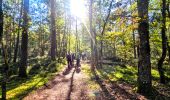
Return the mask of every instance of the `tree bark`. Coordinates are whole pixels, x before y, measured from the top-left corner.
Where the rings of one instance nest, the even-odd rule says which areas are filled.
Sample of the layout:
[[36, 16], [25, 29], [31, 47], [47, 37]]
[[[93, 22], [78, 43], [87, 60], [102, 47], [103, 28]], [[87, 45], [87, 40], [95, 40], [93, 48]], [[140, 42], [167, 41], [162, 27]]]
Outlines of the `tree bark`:
[[22, 34], [21, 49], [21, 61], [19, 69], [19, 77], [27, 77], [26, 68], [27, 70], [27, 63], [28, 49], [28, 19], [29, 5], [29, 0], [24, 0], [24, 7], [23, 22], [23, 29]]
[[[2, 3], [4, 1], [0, 0], [0, 37], [1, 49], [3, 53], [4, 55], [4, 52], [3, 46], [4, 48], [2, 39], [3, 33], [3, 16]], [[6, 100], [6, 78], [7, 74], [6, 76], [6, 70], [5, 69], [9, 66], [5, 66], [3, 67], [4, 69], [2, 72], [3, 77], [1, 85], [2, 93], [2, 100]], [[4, 61], [7, 63], [7, 60], [5, 58], [7, 56], [4, 56], [5, 61], [4, 59]], [[3, 50], [2, 50], [2, 49], [3, 49]]]
[[[111, 8], [114, 1], [115, 0], [111, 0], [108, 10], [108, 14], [105, 20], [101, 34], [101, 38], [104, 38], [103, 37], [105, 32], [105, 28], [107, 24], [108, 20], [110, 16]], [[101, 39], [101, 44], [100, 42], [101, 46], [101, 51], [100, 49], [101, 57], [101, 61], [103, 57], [103, 40]]]
[[170, 46], [168, 41], [167, 43], [168, 55], [169, 59], [168, 61], [170, 66]]
[[94, 47], [94, 42], [95, 44], [94, 38], [93, 29], [92, 22], [92, 18], [93, 14], [92, 16], [93, 9], [92, 11], [93, 7], [92, 9], [93, 5], [93, 0], [90, 0], [89, 13], [89, 17], [90, 27], [91, 41], [91, 70], [94, 71], [95, 69], [95, 55], [94, 50], [95, 52]]
[[152, 89], [151, 73], [151, 69], [150, 54], [149, 36], [149, 32], [148, 15], [148, 10], [149, 0], [138, 0], [137, 4], [138, 8], [138, 14], [140, 18], [138, 29], [139, 35], [139, 50], [138, 67], [138, 92], [144, 95], [149, 95], [151, 93]]
[[158, 62], [158, 69], [160, 77], [160, 83], [166, 84], [165, 83], [165, 77], [163, 67], [163, 63], [166, 57], [167, 49], [167, 37], [165, 32], [166, 30], [166, 24], [165, 26], [166, 18], [166, 0], [162, 0], [162, 18], [163, 16], [162, 23], [162, 29], [161, 31], [162, 35], [161, 33], [162, 37], [162, 55], [159, 61]]
[[[134, 29], [133, 27], [132, 31], [133, 39], [133, 43], [134, 55], [135, 60], [137, 57], [136, 46], [136, 42]], [[131, 20], [132, 22], [132, 27], [134, 25], [133, 18], [132, 16]], [[132, 1], [130, 0], [130, 6], [132, 3]], [[131, 17], [132, 15], [132, 10], [131, 12]]]
[[3, 42], [1, 42], [2, 49], [3, 53], [4, 63], [6, 64], [3, 65], [2, 76], [3, 77], [2, 80], [1, 89], [2, 87], [2, 100], [6, 100], [6, 95], [7, 89], [6, 91], [6, 86], [8, 75], [8, 70], [9, 68], [7, 54], [7, 50], [5, 46], [4, 47]]
[[[14, 57], [13, 62], [15, 63], [17, 59], [18, 52], [19, 46], [20, 33], [21, 19], [18, 19], [20, 20], [17, 22], [19, 23], [18, 28], [17, 39], [14, 52]], [[23, 0], [21, 2], [20, 16], [20, 18], [21, 18], [22, 16], [23, 2]]]
[[55, 1], [54, 0], [50, 0], [50, 2], [51, 10], [50, 8], [51, 13], [50, 18], [51, 16], [51, 60], [55, 60], [56, 58], [56, 48], [57, 50], [56, 45], [57, 45], [56, 40], [56, 31], [55, 18]]
[[1, 43], [3, 32], [3, 15], [2, 4], [3, 0], [0, 0], [0, 41]]

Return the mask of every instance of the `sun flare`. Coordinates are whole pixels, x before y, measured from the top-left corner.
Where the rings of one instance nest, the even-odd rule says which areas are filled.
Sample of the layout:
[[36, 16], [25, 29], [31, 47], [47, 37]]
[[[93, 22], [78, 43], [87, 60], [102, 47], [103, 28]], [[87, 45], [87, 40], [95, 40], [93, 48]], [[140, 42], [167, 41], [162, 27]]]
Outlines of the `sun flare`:
[[83, 0], [71, 0], [71, 13], [76, 17], [80, 18], [82, 20], [85, 18], [86, 14], [85, 5], [85, 1]]

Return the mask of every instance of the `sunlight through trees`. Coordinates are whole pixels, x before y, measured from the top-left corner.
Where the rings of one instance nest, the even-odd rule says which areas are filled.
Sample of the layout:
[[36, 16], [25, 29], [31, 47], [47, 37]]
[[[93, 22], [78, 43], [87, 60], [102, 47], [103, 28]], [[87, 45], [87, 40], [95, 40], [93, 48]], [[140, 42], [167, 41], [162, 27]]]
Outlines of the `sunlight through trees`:
[[[82, 80], [88, 87], [91, 81], [96, 86], [98, 86], [96, 91], [90, 92], [93, 96], [93, 97], [89, 99], [98, 98], [104, 100], [109, 98], [113, 98], [118, 100], [135, 99], [143, 100], [148, 99], [154, 99], [169, 100], [170, 96], [170, 86], [170, 40], [170, 4], [169, 0], [0, 0], [0, 70], [1, 88], [0, 92], [2, 99], [22, 99], [28, 95], [32, 91], [38, 88], [43, 87], [49, 88], [53, 83], [46, 84], [62, 76], [56, 76], [56, 74], [61, 73], [63, 77], [72, 75], [66, 84], [71, 81], [74, 84], [74, 75], [81, 75], [75, 79], [79, 79], [82, 77], [87, 77], [91, 78], [90, 82], [84, 82], [87, 80]], [[74, 94], [74, 90], [70, 92], [70, 99]], [[54, 82], [57, 88], [58, 83]], [[50, 96], [54, 93], [47, 93]], [[123, 90], [127, 92], [127, 93], [121, 91]], [[63, 91], [69, 90], [68, 88]], [[74, 86], [70, 88], [75, 88]]]

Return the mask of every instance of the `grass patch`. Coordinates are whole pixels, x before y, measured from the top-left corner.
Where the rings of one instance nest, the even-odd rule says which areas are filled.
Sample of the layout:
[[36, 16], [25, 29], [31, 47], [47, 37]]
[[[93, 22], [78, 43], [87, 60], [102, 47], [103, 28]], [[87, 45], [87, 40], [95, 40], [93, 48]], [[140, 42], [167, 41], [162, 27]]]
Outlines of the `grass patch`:
[[[107, 65], [103, 65], [103, 69], [101, 69], [97, 70], [98, 75], [104, 80], [110, 81], [110, 82], [114, 81], [115, 82], [120, 83], [124, 82], [131, 85], [133, 87], [134, 93], [137, 89], [137, 67], [130, 66], [122, 67], [117, 65], [113, 66]], [[159, 73], [157, 69], [156, 68], [152, 68], [151, 72], [152, 76], [152, 81], [153, 89], [158, 92], [159, 96], [160, 96], [164, 98], [169, 98], [170, 96], [170, 90], [169, 86], [170, 82], [169, 82], [166, 84], [160, 84], [159, 81]], [[165, 71], [165, 76], [169, 78], [170, 76], [170, 69], [169, 71], [166, 67]], [[153, 94], [154, 98], [156, 97], [155, 95], [157, 94]], [[163, 66], [165, 67], [167, 66]]]
[[[47, 61], [46, 63], [45, 61], [46, 60], [42, 60], [42, 62], [44, 61], [45, 63], [42, 63], [38, 62], [37, 64], [31, 67], [31, 66], [29, 67], [27, 73], [28, 71], [28, 77], [26, 78], [20, 78], [16, 75], [12, 75], [11, 74], [10, 79], [7, 83], [7, 99], [10, 100], [19, 100], [23, 98], [29, 93], [42, 86], [50, 80], [59, 72], [62, 70], [63, 70], [63, 64], [59, 64], [55, 62], [51, 62], [51, 63]], [[37, 61], [31, 61], [34, 63]], [[31, 63], [30, 65], [32, 65]], [[0, 92], [1, 93], [1, 89]], [[49, 64], [46, 64], [47, 63]], [[1, 95], [3, 94], [0, 94]]]
[[101, 77], [105, 79], [107, 78], [111, 81], [123, 81], [130, 84], [134, 85], [138, 84], [136, 82], [137, 76], [137, 72], [136, 68], [129, 66], [125, 67], [121, 67], [117, 65], [115, 66], [108, 66], [104, 65], [103, 67], [104, 68], [97, 71], [100, 76]]
[[94, 81], [94, 77], [91, 71], [89, 64], [83, 64], [82, 68], [81, 66], [81, 71], [87, 75], [89, 76], [90, 80], [87, 81], [88, 87], [93, 90], [97, 90], [101, 87]]

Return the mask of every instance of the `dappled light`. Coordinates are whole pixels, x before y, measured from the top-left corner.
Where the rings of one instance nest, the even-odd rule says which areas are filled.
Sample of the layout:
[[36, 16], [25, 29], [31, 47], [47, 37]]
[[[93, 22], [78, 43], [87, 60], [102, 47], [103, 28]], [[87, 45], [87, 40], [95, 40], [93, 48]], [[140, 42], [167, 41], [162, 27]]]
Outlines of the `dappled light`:
[[0, 83], [0, 99], [3, 100], [170, 100], [170, 8], [170, 4], [169, 0], [0, 0]]

